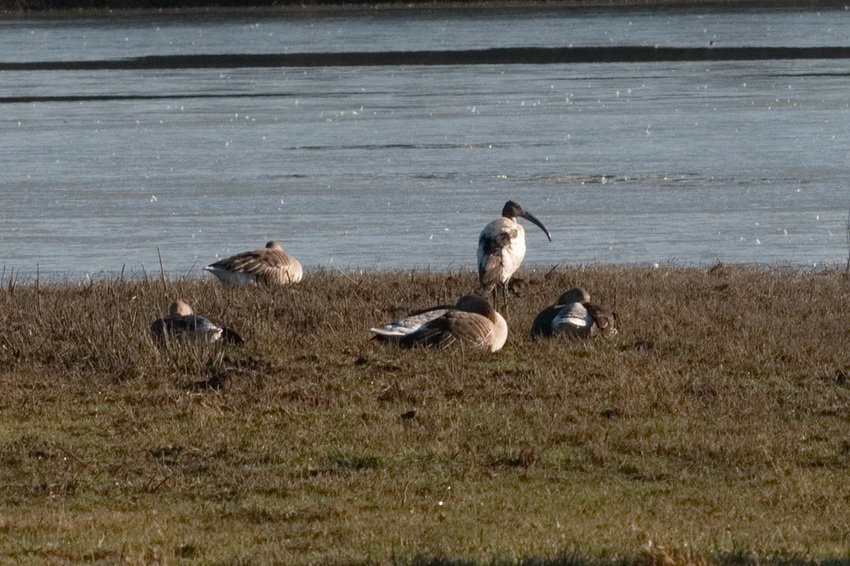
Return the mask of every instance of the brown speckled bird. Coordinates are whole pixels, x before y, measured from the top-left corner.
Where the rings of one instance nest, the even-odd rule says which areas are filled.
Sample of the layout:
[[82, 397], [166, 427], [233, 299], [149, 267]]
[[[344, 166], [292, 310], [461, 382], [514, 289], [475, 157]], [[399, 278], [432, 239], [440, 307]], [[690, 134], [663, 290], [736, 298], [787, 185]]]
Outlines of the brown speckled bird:
[[458, 344], [495, 352], [502, 348], [507, 338], [508, 328], [505, 319], [497, 313], [486, 299], [479, 295], [467, 295], [460, 298], [455, 306], [441, 306], [416, 312], [410, 316], [393, 322], [383, 327], [370, 329], [378, 339], [394, 342], [403, 347], [416, 347], [443, 348]]
[[243, 285], [249, 285], [259, 283], [275, 285], [281, 285], [300, 282], [303, 273], [301, 264], [294, 258], [286, 253], [279, 243], [275, 241], [269, 241], [265, 247], [257, 250], [240, 253], [214, 263], [204, 268], [224, 283]]
[[190, 340], [204, 342], [211, 342], [222, 341], [235, 344], [240, 344], [244, 341], [234, 330], [217, 325], [205, 317], [195, 314], [190, 306], [181, 299], [172, 303], [169, 308], [169, 312], [167, 316], [154, 320], [151, 325], [150, 330], [155, 340], [161, 343], [167, 343], [172, 340]]

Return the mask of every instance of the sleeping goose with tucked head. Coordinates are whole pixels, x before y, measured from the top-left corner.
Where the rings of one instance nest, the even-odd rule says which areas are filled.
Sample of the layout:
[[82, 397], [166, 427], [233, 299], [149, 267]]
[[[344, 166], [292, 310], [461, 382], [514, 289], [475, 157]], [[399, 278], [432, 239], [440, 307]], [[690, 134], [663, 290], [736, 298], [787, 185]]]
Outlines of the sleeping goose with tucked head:
[[156, 341], [163, 343], [167, 343], [172, 340], [188, 340], [204, 342], [213, 342], [222, 341], [235, 344], [240, 344], [244, 341], [236, 332], [229, 328], [220, 326], [202, 316], [195, 314], [190, 306], [181, 299], [170, 304], [168, 315], [153, 321], [150, 328], [152, 334]]
[[265, 247], [257, 250], [240, 253], [214, 263], [204, 268], [224, 283], [242, 285], [262, 284], [281, 285], [298, 282], [302, 279], [303, 271], [300, 262], [285, 252], [281, 245], [275, 241], [269, 241]]
[[467, 295], [460, 298], [455, 306], [442, 306], [420, 312], [380, 328], [373, 328], [376, 338], [392, 341], [406, 348], [416, 347], [445, 348], [455, 344], [495, 352], [502, 348], [507, 339], [508, 329], [505, 319], [497, 313], [486, 299], [479, 295]]
[[533, 323], [531, 331], [532, 337], [542, 337], [565, 336], [573, 338], [585, 338], [597, 336], [609, 337], [617, 334], [619, 322], [617, 314], [591, 302], [589, 293], [583, 288], [577, 287], [570, 290], [561, 295], [555, 304], [544, 309], [538, 314]]
[[402, 338], [416, 331], [426, 324], [444, 315], [448, 312], [457, 308], [457, 305], [440, 305], [415, 311], [405, 317], [397, 319], [383, 326], [371, 328], [370, 331], [374, 334], [373, 339], [380, 341], [397, 342]]

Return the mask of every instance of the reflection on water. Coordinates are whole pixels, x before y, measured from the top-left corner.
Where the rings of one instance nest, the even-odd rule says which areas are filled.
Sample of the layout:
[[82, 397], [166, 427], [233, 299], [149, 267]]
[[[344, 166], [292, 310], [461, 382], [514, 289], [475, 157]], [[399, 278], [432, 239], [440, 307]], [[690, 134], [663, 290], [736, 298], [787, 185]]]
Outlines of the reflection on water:
[[[540, 263], [764, 262], [806, 265], [842, 262], [847, 256], [846, 223], [850, 200], [846, 188], [850, 158], [850, 96], [846, 88], [849, 61], [792, 61], [271, 69], [3, 72], [8, 96], [127, 95], [128, 99], [0, 104], [3, 211], [0, 232], [1, 264], [26, 274], [40, 274], [159, 271], [158, 249], [172, 274], [195, 273], [217, 258], [278, 239], [308, 267], [331, 265], [343, 268], [473, 267], [478, 232], [512, 197], [537, 215], [552, 232], [552, 244], [534, 230], [528, 233], [528, 261]], [[109, 44], [126, 38], [136, 57], [144, 39], [156, 53], [186, 53], [188, 38], [198, 38], [200, 52], [222, 52], [236, 45], [248, 52], [282, 52], [312, 44], [280, 39], [285, 30], [295, 38], [336, 36], [341, 50], [392, 48], [404, 30], [425, 29], [412, 47], [430, 48], [441, 22], [464, 47], [538, 44], [537, 25], [560, 26], [562, 36], [581, 37], [589, 25], [614, 30], [637, 24], [644, 44], [652, 37], [672, 42], [671, 20], [732, 35], [725, 14], [583, 12], [561, 19], [531, 11], [503, 35], [478, 26], [483, 15], [452, 18], [441, 12], [396, 17], [394, 34], [380, 16], [287, 17], [253, 22], [278, 40], [225, 42], [229, 32], [243, 38], [251, 29], [249, 16], [171, 25], [138, 20], [28, 21], [30, 31], [66, 47], [51, 51], [97, 60]], [[770, 12], [772, 35], [742, 23], [735, 37], [743, 44], [813, 41], [775, 32], [822, 22], [813, 12]], [[1, 31], [2, 60], [48, 60], [47, 48], [33, 50], [25, 35]], [[493, 30], [512, 27], [508, 16], [489, 15]], [[365, 32], [381, 29], [372, 41], [354, 44]], [[613, 35], [608, 42], [640, 42], [630, 35]], [[73, 52], [83, 33], [86, 47]]]

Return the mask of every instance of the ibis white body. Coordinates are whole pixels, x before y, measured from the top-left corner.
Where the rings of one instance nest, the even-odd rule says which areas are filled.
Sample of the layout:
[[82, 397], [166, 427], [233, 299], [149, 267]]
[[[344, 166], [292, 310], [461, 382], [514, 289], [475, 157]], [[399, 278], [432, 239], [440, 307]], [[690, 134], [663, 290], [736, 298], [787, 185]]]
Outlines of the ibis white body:
[[503, 208], [501, 217], [488, 223], [480, 234], [477, 253], [477, 260], [480, 289], [484, 291], [495, 290], [497, 285], [501, 285], [503, 290], [524, 259], [526, 251], [525, 231], [522, 225], [517, 221], [517, 217], [525, 218], [540, 227], [551, 242], [551, 236], [543, 224], [532, 214], [526, 211], [517, 203], [513, 201], [508, 201]]
[[525, 256], [526, 251], [525, 230], [515, 219], [502, 217], [490, 222], [480, 234], [477, 254], [479, 275], [482, 287], [489, 288], [496, 284], [505, 285], [520, 266]]

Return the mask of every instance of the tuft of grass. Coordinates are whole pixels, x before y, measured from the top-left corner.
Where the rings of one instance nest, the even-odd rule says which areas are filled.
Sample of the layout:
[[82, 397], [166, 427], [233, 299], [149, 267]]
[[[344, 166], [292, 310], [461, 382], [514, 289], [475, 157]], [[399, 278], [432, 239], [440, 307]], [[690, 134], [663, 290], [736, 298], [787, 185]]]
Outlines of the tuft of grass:
[[380, 467], [379, 459], [375, 456], [355, 454], [345, 453], [340, 453], [332, 456], [330, 460], [333, 466], [340, 469], [348, 469], [357, 471], [362, 470], [376, 469]]
[[[418, 308], [453, 302], [477, 284], [473, 271], [310, 272], [301, 284], [282, 288], [232, 288], [198, 279], [29, 284], [7, 273], [0, 291], [0, 562], [65, 563], [324, 563], [592, 565], [841, 564], [850, 559], [850, 498], [845, 485], [850, 466], [850, 339], [850, 284], [843, 269], [812, 271], [716, 265], [709, 268], [592, 266], [524, 270], [520, 296], [510, 298], [508, 344], [499, 352], [401, 350], [371, 341], [368, 328]], [[622, 331], [610, 341], [530, 340], [530, 324], [538, 311], [576, 284], [619, 313]], [[203, 315], [232, 327], [247, 340], [243, 346], [153, 343], [147, 328], [179, 296]]]

